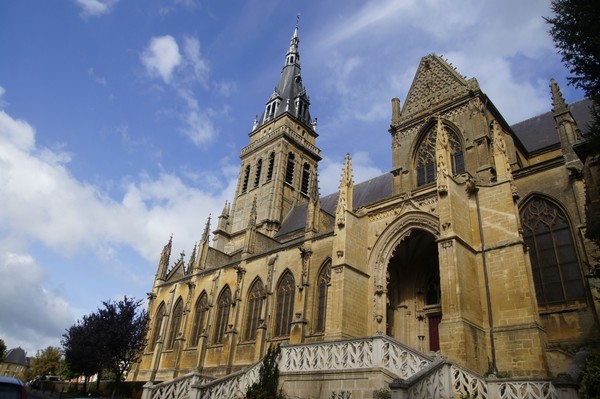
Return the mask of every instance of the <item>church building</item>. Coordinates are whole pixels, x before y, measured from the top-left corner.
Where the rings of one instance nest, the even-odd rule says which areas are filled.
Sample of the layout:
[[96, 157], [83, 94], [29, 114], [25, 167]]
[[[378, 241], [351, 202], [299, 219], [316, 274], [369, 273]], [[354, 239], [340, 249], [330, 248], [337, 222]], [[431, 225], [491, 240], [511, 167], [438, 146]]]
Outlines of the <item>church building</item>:
[[[301, 76], [298, 29], [296, 25], [278, 82], [250, 133], [248, 145], [240, 151], [241, 167], [234, 199], [226, 203], [218, 219], [199, 228], [200, 239], [188, 260], [171, 258], [172, 237], [163, 249], [147, 307], [151, 322], [146, 349], [129, 377], [141, 381], [167, 381], [193, 371], [216, 379], [259, 363], [269, 347], [351, 342], [379, 336], [425, 356], [437, 354], [479, 375], [492, 371], [514, 377], [549, 379], [568, 370], [578, 350], [597, 347], [600, 337], [596, 281], [589, 274], [599, 250], [586, 237], [586, 193], [599, 182], [585, 181], [594, 165], [577, 155], [590, 119], [588, 100], [566, 105], [556, 81], [550, 81], [548, 112], [510, 127], [475, 79], [462, 77], [445, 59], [433, 54], [422, 57], [406, 99], [392, 98], [389, 134], [392, 168], [388, 173], [360, 183], [353, 180], [351, 156], [346, 156], [338, 192], [320, 197], [317, 168], [322, 157], [307, 90]], [[295, 379], [307, 385], [336, 378], [335, 373], [309, 379], [309, 371]], [[396, 377], [390, 374], [380, 379], [387, 384]]]

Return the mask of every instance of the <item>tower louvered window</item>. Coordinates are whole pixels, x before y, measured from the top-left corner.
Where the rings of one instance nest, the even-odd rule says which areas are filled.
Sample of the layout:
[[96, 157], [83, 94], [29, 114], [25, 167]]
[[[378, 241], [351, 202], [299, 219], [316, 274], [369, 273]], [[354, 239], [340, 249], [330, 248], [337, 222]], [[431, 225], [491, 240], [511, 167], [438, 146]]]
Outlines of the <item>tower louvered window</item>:
[[[435, 156], [437, 133], [433, 128], [425, 137], [421, 143], [417, 151], [416, 161], [417, 181], [417, 185], [420, 186], [435, 182], [437, 173], [435, 160]], [[450, 149], [451, 165], [451, 174], [454, 175], [464, 173], [464, 156], [461, 143], [457, 135], [451, 130], [446, 129]]]
[[171, 322], [170, 332], [169, 337], [167, 341], [167, 348], [172, 349], [178, 336], [180, 332], [183, 312], [183, 302], [181, 298], [179, 298], [176, 303], [172, 313]]
[[271, 153], [269, 156], [269, 162], [267, 172], [267, 181], [271, 181], [273, 176], [274, 164], [275, 158], [275, 154], [276, 153], [272, 152]]
[[256, 335], [262, 309], [264, 288], [261, 280], [256, 280], [252, 286], [248, 295], [248, 299], [244, 337], [245, 340], [252, 340], [256, 339]]
[[256, 188], [258, 187], [260, 183], [260, 179], [262, 168], [262, 159], [260, 159], [257, 161], [256, 170], [254, 184], [254, 188]]
[[308, 195], [309, 186], [310, 180], [310, 168], [308, 163], [304, 163], [303, 168], [301, 186], [301, 193], [307, 195]]
[[277, 289], [276, 302], [277, 300], [274, 334], [275, 337], [289, 336], [293, 314], [293, 310], [295, 295], [295, 281], [293, 276], [288, 270], [282, 278]]
[[192, 330], [192, 335], [190, 345], [193, 346], [197, 346], [201, 335], [202, 335], [204, 325], [208, 311], [208, 299], [206, 293], [202, 293], [196, 302], [194, 310], [194, 318]]
[[242, 188], [241, 192], [244, 193], [246, 193], [247, 192], [248, 184], [250, 173], [250, 165], [247, 165], [245, 169], [243, 182], [242, 184]]
[[317, 315], [315, 328], [315, 332], [324, 332], [325, 330], [326, 313], [328, 294], [328, 288], [330, 284], [331, 276], [331, 260], [328, 260], [322, 268], [317, 280], [318, 287], [317, 310]]
[[217, 314], [213, 338], [213, 342], [216, 344], [222, 343], [227, 326], [231, 304], [231, 291], [229, 287], [225, 287], [225, 288], [219, 297], [217, 305]]
[[294, 172], [295, 162], [295, 158], [294, 154], [290, 152], [288, 155], [287, 163], [286, 168], [285, 182], [291, 185], [293, 182]]
[[524, 239], [529, 248], [532, 270], [538, 305], [544, 306], [585, 300], [585, 292], [581, 272], [573, 243], [569, 222], [564, 212], [553, 203], [543, 198], [536, 197], [527, 202], [521, 213]]

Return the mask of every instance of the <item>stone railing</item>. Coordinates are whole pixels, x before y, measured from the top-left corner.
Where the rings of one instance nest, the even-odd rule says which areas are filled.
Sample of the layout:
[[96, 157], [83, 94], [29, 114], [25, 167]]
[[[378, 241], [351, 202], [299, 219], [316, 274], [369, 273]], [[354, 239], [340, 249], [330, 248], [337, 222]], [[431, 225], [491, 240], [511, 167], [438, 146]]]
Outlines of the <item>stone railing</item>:
[[197, 372], [193, 372], [176, 378], [172, 380], [156, 384], [148, 382], [144, 385], [143, 390], [142, 399], [186, 399], [191, 397], [192, 386], [199, 384], [205, 384], [212, 379], [203, 376]]
[[408, 378], [426, 367], [431, 363], [431, 359], [387, 337], [381, 336], [376, 336], [368, 338], [295, 345], [283, 346], [279, 366], [280, 373], [315, 371], [365, 369], [375, 367], [383, 368], [404, 379]]
[[[453, 363], [442, 357], [432, 358], [419, 353], [386, 336], [375, 336], [367, 338], [282, 346], [278, 365], [280, 374], [331, 371], [347, 371], [377, 368], [385, 370], [398, 377], [390, 386], [393, 399], [455, 398], [460, 397], [479, 399], [551, 399], [578, 398], [576, 386], [567, 384], [563, 386], [555, 385], [550, 380], [536, 380], [512, 378], [499, 379], [494, 376], [486, 378]], [[227, 399], [242, 398], [253, 383], [258, 381], [260, 368], [263, 362], [258, 362], [246, 369], [241, 370], [219, 379], [212, 380], [197, 373], [191, 373], [167, 382], [157, 384], [147, 383], [144, 387], [142, 399]]]
[[203, 385], [199, 384], [193, 386], [193, 396], [190, 396], [190, 399], [226, 399], [243, 398], [249, 387], [259, 379], [259, 373], [262, 361], [251, 366], [250, 368], [241, 370], [219, 379], [207, 383]]
[[577, 397], [576, 390], [572, 389], [558, 393], [552, 382], [548, 380], [529, 380], [515, 378], [499, 379], [494, 376], [485, 378], [452, 363], [443, 358], [437, 358], [427, 368], [422, 370], [408, 379], [399, 379], [390, 384], [393, 398], [398, 399], [454, 398], [459, 397], [482, 399], [556, 399]]
[[262, 144], [279, 136], [284, 135], [292, 139], [303, 146], [316, 155], [320, 156], [321, 152], [319, 148], [312, 144], [301, 135], [290, 128], [290, 127], [283, 125], [259, 138], [241, 150], [241, 155], [242, 157], [246, 154]]

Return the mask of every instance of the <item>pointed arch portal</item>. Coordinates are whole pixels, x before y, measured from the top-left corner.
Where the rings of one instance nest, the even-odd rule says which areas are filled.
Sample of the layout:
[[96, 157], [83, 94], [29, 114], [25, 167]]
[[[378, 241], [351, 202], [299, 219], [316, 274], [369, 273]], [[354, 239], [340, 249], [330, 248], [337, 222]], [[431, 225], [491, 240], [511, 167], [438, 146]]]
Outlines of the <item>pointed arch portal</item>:
[[423, 230], [413, 229], [394, 249], [387, 266], [387, 287], [386, 334], [421, 351], [439, 351], [439, 333], [438, 328], [442, 318], [438, 249], [435, 237], [430, 233]]

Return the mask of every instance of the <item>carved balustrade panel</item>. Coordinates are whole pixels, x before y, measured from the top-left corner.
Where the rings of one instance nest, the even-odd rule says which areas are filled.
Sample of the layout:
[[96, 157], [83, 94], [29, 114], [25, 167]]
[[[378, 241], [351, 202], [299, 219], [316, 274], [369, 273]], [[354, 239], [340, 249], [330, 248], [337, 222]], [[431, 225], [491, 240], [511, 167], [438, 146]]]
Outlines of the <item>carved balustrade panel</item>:
[[441, 368], [423, 378], [408, 389], [408, 397], [415, 399], [445, 398], [450, 398], [451, 395], [444, 383], [444, 378], [445, 374]]
[[246, 370], [238, 372], [211, 383], [206, 386], [201, 388], [202, 393], [200, 397], [203, 399], [222, 399], [244, 397], [249, 387], [259, 379], [259, 371], [262, 364], [261, 361]]
[[189, 398], [192, 385], [197, 384], [205, 384], [211, 380], [201, 376], [197, 373], [190, 373], [175, 379], [158, 384], [151, 387], [152, 392], [150, 397], [153, 399], [184, 399]]
[[475, 399], [488, 399], [488, 390], [486, 381], [472, 373], [466, 371], [453, 365], [451, 367], [453, 391], [463, 397], [467, 397]]
[[381, 366], [397, 375], [403, 379], [408, 379], [419, 371], [427, 367], [431, 362], [427, 359], [416, 354], [406, 348], [391, 341], [385, 340], [382, 347], [382, 359]]
[[500, 383], [500, 395], [501, 399], [520, 399], [524, 398], [531, 399], [557, 399], [557, 394], [556, 389], [552, 383], [548, 381], [541, 381], [537, 382], [527, 381], [508, 381]]
[[373, 349], [371, 340], [354, 340], [347, 341], [291, 346], [282, 347], [282, 356], [280, 364], [280, 372], [316, 371], [327, 370], [355, 369], [371, 367], [373, 364], [372, 357]]

